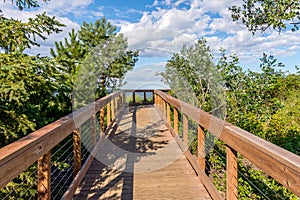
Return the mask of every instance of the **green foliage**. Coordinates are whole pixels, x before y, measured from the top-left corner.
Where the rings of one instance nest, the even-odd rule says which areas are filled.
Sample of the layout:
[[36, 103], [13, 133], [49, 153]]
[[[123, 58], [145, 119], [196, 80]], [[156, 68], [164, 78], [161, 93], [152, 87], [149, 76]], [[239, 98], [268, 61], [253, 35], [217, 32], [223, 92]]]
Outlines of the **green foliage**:
[[[42, 14], [30, 19], [26, 22], [23, 22], [1, 16], [0, 27], [0, 48], [5, 52], [0, 54], [0, 144], [0, 148], [22, 137], [64, 115], [69, 111], [67, 106], [61, 97], [61, 92], [64, 90], [61, 71], [57, 68], [55, 63], [48, 57], [33, 56], [22, 53], [24, 50], [33, 46], [39, 46], [35, 39], [39, 38], [45, 40], [47, 34], [57, 33], [61, 31], [59, 28], [64, 25], [53, 18]], [[22, 173], [0, 191], [0, 195], [1, 199], [8, 195], [8, 199], [28, 199], [36, 196], [36, 165], [33, 165], [26, 171]]]
[[59, 27], [64, 26], [53, 17], [46, 16], [45, 13], [28, 20], [28, 22], [23, 22], [12, 19], [8, 19], [1, 15], [0, 28], [1, 30], [0, 35], [1, 39], [0, 44], [0, 48], [6, 52], [0, 55], [0, 77], [1, 87], [0, 92], [1, 102], [0, 110], [1, 116], [0, 127], [1, 147], [52, 121], [57, 118], [57, 114], [62, 112], [64, 108], [63, 104], [58, 105], [59, 98], [54, 93], [60, 90], [59, 85], [60, 74], [49, 58], [36, 56], [30, 56], [23, 53], [26, 48], [40, 45], [36, 42], [36, 38], [46, 39], [45, 34], [57, 33], [61, 31]]
[[[146, 96], [146, 101], [144, 101], [144, 97], [143, 94], [139, 93], [136, 93], [135, 96], [135, 103], [149, 103], [153, 101], [153, 97], [147, 98]], [[133, 96], [131, 95], [126, 97], [126, 102], [130, 104], [134, 103], [133, 102]]]
[[[294, 138], [297, 145], [297, 139], [300, 134], [300, 113], [298, 112], [299, 102], [299, 90], [300, 84], [299, 79], [299, 75], [295, 74], [288, 75], [280, 70], [275, 69], [278, 68], [282, 68], [283, 64], [278, 62], [273, 56], [267, 56], [265, 53], [261, 59], [261, 72], [254, 72], [249, 70], [244, 72], [237, 68], [231, 67], [236, 75], [231, 77], [239, 77], [239, 79], [234, 78], [234, 80], [239, 80], [232, 84], [232, 82], [228, 84], [227, 99], [227, 120], [239, 127], [278, 145], [284, 147], [288, 147], [282, 142], [288, 138]], [[289, 148], [291, 152], [298, 152], [293, 150]]]
[[37, 181], [36, 183], [37, 177], [37, 165], [35, 164], [31, 166], [28, 169], [22, 173], [12, 181], [10, 182], [4, 187], [0, 189], [0, 199], [5, 199], [12, 200], [16, 199], [25, 200], [33, 197], [37, 198]]
[[[241, 156], [238, 154], [238, 192], [239, 196], [238, 199], [266, 199], [267, 196], [270, 199], [290, 199], [297, 200], [297, 196], [288, 191], [287, 189], [270, 177], [258, 169]], [[206, 171], [213, 182], [215, 186], [221, 194], [225, 196], [226, 192], [226, 158], [225, 147], [224, 143], [214, 138], [214, 148], [210, 150], [206, 158], [207, 161], [206, 166]]]
[[257, 31], [261, 31], [263, 32], [269, 29], [273, 29], [279, 31], [279, 32], [283, 30], [290, 29], [293, 31], [298, 30], [298, 26], [300, 22], [300, 2], [297, 0], [269, 1], [271, 0], [243, 0], [243, 6], [232, 6], [230, 9], [232, 13], [232, 19], [235, 21], [241, 21], [253, 34]]
[[[12, 3], [13, 3], [21, 10], [25, 8], [29, 8], [28, 9], [32, 7], [37, 7], [39, 6], [36, 0], [10, 0], [11, 2]], [[45, 2], [48, 0], [42, 0]], [[3, 0], [4, 2], [7, 0]]]
[[78, 33], [80, 37], [80, 41], [90, 50], [94, 50], [93, 49], [112, 37], [117, 35], [116, 31], [116, 27], [111, 25], [112, 24], [108, 21], [107, 21], [105, 17], [104, 17], [99, 20], [97, 20], [93, 23], [89, 23], [83, 22], [83, 23]]
[[285, 188], [260, 170], [253, 168], [253, 166], [245, 164], [239, 162], [239, 173], [241, 174], [238, 180], [239, 188], [239, 198], [242, 199], [265, 199], [266, 196], [270, 199], [283, 199], [298, 200], [297, 196], [291, 193]]
[[54, 64], [47, 58], [35, 56], [30, 56], [16, 52], [18, 53], [0, 54], [0, 83], [1, 81], [0, 90], [0, 114], [0, 129], [1, 147], [17, 139], [26, 135], [36, 129], [56, 119], [65, 112], [66, 106], [59, 98], [60, 96], [55, 94], [59, 89], [60, 85], [59, 81], [60, 75]]
[[224, 91], [222, 87], [223, 82], [219, 73], [213, 62], [213, 59], [210, 48], [206, 45], [206, 41], [202, 39], [195, 44], [189, 47], [183, 46], [179, 53], [174, 53], [171, 59], [166, 63], [165, 72], [162, 72], [161, 75], [165, 84], [169, 85], [176, 97], [186, 102], [201, 108], [206, 111], [209, 111], [220, 108], [214, 111], [214, 114], [220, 117], [224, 116], [224, 111], [221, 105], [225, 103], [224, 95]]
[[56, 48], [55, 52], [51, 47], [50, 52], [55, 61], [60, 64], [59, 67], [62, 72], [64, 72], [65, 85], [68, 89], [69, 93], [71, 93], [73, 88], [75, 79], [76, 79], [76, 75], [79, 69], [80, 62], [83, 60], [87, 53], [86, 47], [85, 49], [80, 41], [79, 42], [78, 35], [73, 28], [72, 30], [69, 34], [69, 41], [66, 37], [64, 40], [64, 45], [61, 40], [60, 42], [55, 42], [55, 46]]
[[124, 83], [122, 81], [125, 74], [132, 69], [137, 60], [138, 52], [134, 52], [128, 49], [127, 39], [121, 34], [117, 34], [115, 25], [114, 27], [104, 17], [94, 23], [83, 23], [83, 24], [77, 34], [73, 29], [69, 35], [69, 39], [65, 38], [64, 43], [60, 42], [56, 42], [56, 50], [51, 49], [51, 54], [61, 66], [63, 72], [64, 70], [68, 76], [66, 79], [70, 92], [74, 89], [73, 93], [77, 93], [77, 98], [76, 102], [82, 102], [77, 105], [79, 106], [84, 105], [88, 102], [84, 102], [84, 98], [89, 99], [89, 103], [96, 98], [102, 97], [119, 87]]
[[[261, 58], [260, 71], [244, 70], [239, 66], [239, 58], [235, 55], [231, 55], [227, 57], [225, 49], [220, 49], [221, 56], [216, 64], [212, 63], [211, 53], [205, 43], [201, 43], [205, 53], [201, 53], [198, 48], [194, 45], [188, 48], [184, 46], [181, 52], [173, 55], [166, 65], [166, 72], [162, 74], [164, 80], [171, 88], [176, 96], [182, 95], [182, 91], [188, 92], [193, 91], [199, 97], [199, 101], [202, 105], [202, 109], [206, 110], [211, 103], [211, 94], [215, 90], [211, 90], [206, 93], [206, 89], [213, 88], [208, 85], [207, 76], [216, 77], [201, 65], [205, 61], [221, 76], [223, 81], [216, 81], [217, 85], [226, 91], [226, 121], [230, 122], [237, 126], [284, 148], [299, 155], [300, 133], [300, 115], [299, 111], [300, 99], [300, 73], [289, 74], [280, 70], [285, 66], [272, 56], [265, 55]], [[284, 199], [296, 199], [298, 198], [271, 178], [241, 158], [239, 164], [239, 199], [264, 199], [265, 195], [271, 199], [277, 199], [281, 197]], [[226, 156], [224, 146], [221, 141], [211, 138], [206, 132], [206, 149], [210, 150], [207, 155], [207, 159], [206, 171], [212, 179], [216, 187], [224, 194], [226, 186]], [[188, 148], [194, 153], [197, 147], [197, 141], [193, 141]], [[191, 98], [187, 98], [183, 100], [191, 103]], [[214, 147], [211, 150], [211, 143], [215, 143]], [[206, 98], [201, 99], [204, 92]], [[197, 75], [197, 72], [201, 74], [206, 76]]]
[[36, 41], [37, 37], [43, 40], [47, 39], [45, 35], [46, 34], [48, 35], [53, 33], [57, 33], [61, 32], [60, 27], [65, 26], [59, 22], [55, 20], [55, 17], [50, 17], [43, 13], [44, 14], [39, 14], [34, 18], [29, 18], [27, 22], [23, 22], [19, 20], [9, 19], [3, 16], [0, 16], [0, 47], [2, 49], [6, 52], [10, 52], [17, 51], [23, 52], [26, 48], [30, 48], [33, 46], [40, 46]]
[[[123, 35], [115, 32], [116, 28], [110, 25], [105, 19], [99, 20], [94, 24], [84, 24], [77, 35], [73, 29], [69, 35], [70, 39], [65, 39], [64, 43], [60, 42], [56, 44], [56, 51], [50, 50], [53, 58], [30, 55], [23, 53], [26, 49], [35, 46], [39, 46], [36, 39], [41, 39], [45, 40], [47, 35], [60, 32], [59, 27], [64, 26], [52, 17], [48, 17], [45, 13], [25, 22], [6, 18], [1, 15], [0, 28], [0, 49], [5, 51], [0, 56], [0, 148], [63, 116], [71, 111], [71, 101], [73, 88], [77, 80], [77, 73], [84, 79], [79, 79], [79, 85], [86, 86], [85, 83], [94, 85], [98, 91], [97, 95], [92, 100], [107, 93], [107, 89], [112, 90], [119, 86], [123, 78], [127, 71], [132, 69], [137, 60], [138, 52], [134, 52], [127, 49], [127, 42]], [[34, 169], [31, 167], [28, 171], [24, 172], [17, 178], [0, 191], [0, 197], [10, 196], [10, 192], [15, 191], [12, 198], [25, 199], [36, 196], [36, 172], [32, 175]], [[54, 160], [59, 157], [67, 155], [65, 154], [57, 153], [53, 158], [52, 166], [60, 171], [65, 171], [70, 168], [69, 160]], [[102, 53], [105, 57], [98, 57]], [[32, 1], [24, 1], [29, 4]], [[80, 81], [84, 81], [82, 85]], [[79, 88], [85, 90], [85, 88]]]

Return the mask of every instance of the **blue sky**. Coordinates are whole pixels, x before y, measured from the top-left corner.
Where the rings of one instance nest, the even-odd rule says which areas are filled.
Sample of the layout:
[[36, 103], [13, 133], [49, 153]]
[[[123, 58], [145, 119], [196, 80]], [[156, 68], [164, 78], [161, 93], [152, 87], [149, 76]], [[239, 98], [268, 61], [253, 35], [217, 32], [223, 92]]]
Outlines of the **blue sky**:
[[127, 75], [126, 79], [130, 87], [144, 84], [145, 80], [157, 84], [161, 78], [154, 75], [163, 69], [166, 61], [185, 44], [192, 44], [200, 38], [205, 37], [212, 50], [216, 55], [220, 47], [224, 48], [229, 52], [234, 52], [239, 56], [241, 66], [255, 70], [258, 70], [258, 60], [262, 56], [263, 52], [274, 55], [279, 61], [283, 61], [289, 70], [293, 72], [295, 64], [299, 66], [300, 54], [300, 31], [293, 32], [287, 31], [280, 34], [271, 30], [263, 34], [258, 33], [253, 36], [243, 25], [232, 21], [228, 7], [239, 2], [235, 0], [228, 0], [224, 1], [216, 0], [163, 0], [159, 1], [155, 0], [126, 0], [52, 0], [46, 3], [42, 1], [38, 0], [40, 7], [35, 9], [20, 11], [8, 1], [4, 3], [0, 0], [0, 8], [5, 16], [24, 20], [39, 13], [46, 12], [50, 15], [53, 15], [67, 26], [62, 33], [49, 36], [46, 42], [41, 41], [41, 47], [30, 49], [30, 53], [39, 53], [43, 55], [49, 55], [49, 48], [53, 47], [54, 42], [62, 40], [72, 28], [78, 30], [83, 21], [92, 22], [104, 16], [113, 24], [128, 38], [129, 48], [140, 51], [140, 58], [134, 70]]

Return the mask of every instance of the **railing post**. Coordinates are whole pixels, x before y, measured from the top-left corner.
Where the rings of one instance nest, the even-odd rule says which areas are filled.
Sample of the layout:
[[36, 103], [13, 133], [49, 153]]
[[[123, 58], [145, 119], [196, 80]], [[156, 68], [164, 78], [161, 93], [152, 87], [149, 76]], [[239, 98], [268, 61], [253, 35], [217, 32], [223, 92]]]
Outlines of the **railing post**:
[[162, 112], [162, 100], [160, 96], [158, 96], [158, 97], [159, 110]]
[[78, 130], [74, 130], [73, 133], [73, 156], [74, 162], [73, 177], [75, 177], [81, 168], [81, 138], [80, 131]]
[[113, 121], [115, 117], [115, 98], [113, 98], [111, 102], [111, 115]]
[[171, 119], [170, 114], [171, 114], [170, 110], [170, 106], [169, 103], [166, 103], [167, 107], [167, 122], [171, 127]]
[[100, 135], [102, 131], [103, 133], [105, 129], [104, 119], [105, 117], [105, 112], [104, 107], [100, 109], [99, 119], [100, 127]]
[[51, 153], [50, 151], [38, 159], [38, 182], [37, 186], [38, 194], [38, 200], [50, 200], [51, 196], [50, 180], [51, 176], [51, 166], [50, 168], [51, 160]]
[[198, 150], [197, 148], [198, 154], [198, 160], [199, 164], [203, 171], [205, 170], [205, 134], [201, 126], [198, 125]]
[[134, 105], [136, 100], [135, 96], [135, 92], [133, 92], [133, 103]]
[[167, 115], [166, 117], [167, 114], [166, 109], [166, 103], [164, 99], [163, 101], [163, 115], [165, 120], [167, 119]]
[[174, 107], [174, 130], [177, 135], [179, 131], [178, 130], [178, 109], [177, 111], [176, 107]]
[[188, 119], [186, 115], [184, 113], [183, 115], [183, 142], [186, 146], [187, 149], [188, 147]]
[[123, 94], [120, 94], [120, 107], [122, 107], [123, 103]]
[[163, 110], [163, 100], [160, 96], [160, 109], [162, 113], [164, 113]]
[[144, 91], [143, 95], [144, 93], [144, 101], [145, 103], [147, 99], [146, 96], [146, 92]]
[[122, 105], [122, 101], [121, 96], [122, 95], [118, 96], [118, 106], [116, 107], [118, 107], [117, 111], [119, 112], [120, 109]]
[[161, 97], [158, 95], [157, 94], [158, 106], [159, 110], [162, 111], [161, 106]]
[[111, 105], [110, 107], [110, 101], [107, 105], [107, 127], [110, 125], [111, 121], [111, 107], [110, 109]]
[[235, 150], [228, 146], [226, 146], [226, 152], [227, 170], [227, 190], [226, 192], [227, 200], [237, 200], [238, 198], [238, 172], [237, 157], [237, 153]]

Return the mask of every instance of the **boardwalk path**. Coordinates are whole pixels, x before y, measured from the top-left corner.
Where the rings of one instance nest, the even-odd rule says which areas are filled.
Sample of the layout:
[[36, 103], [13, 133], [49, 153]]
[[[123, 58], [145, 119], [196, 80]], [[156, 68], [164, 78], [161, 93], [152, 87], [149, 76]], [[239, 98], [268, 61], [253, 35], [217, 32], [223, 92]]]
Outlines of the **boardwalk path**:
[[105, 141], [82, 182], [76, 192], [74, 199], [171, 199], [210, 199], [210, 197], [188, 162], [182, 154], [181, 151], [154, 107], [133, 107], [124, 111], [110, 135]]

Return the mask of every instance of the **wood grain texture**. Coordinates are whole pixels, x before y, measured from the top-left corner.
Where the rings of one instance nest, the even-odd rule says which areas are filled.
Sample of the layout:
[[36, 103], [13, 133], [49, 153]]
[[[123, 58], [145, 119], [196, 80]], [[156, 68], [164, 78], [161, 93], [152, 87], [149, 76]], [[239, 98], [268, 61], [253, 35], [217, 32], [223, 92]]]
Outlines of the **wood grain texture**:
[[73, 177], [75, 177], [81, 168], [81, 135], [79, 130], [77, 129], [73, 131], [73, 158], [74, 162], [73, 173]]
[[197, 153], [197, 155], [200, 168], [201, 167], [204, 172], [205, 168], [205, 155], [206, 157], [205, 152], [205, 134], [201, 126], [198, 125], [198, 130], [197, 134], [198, 138]]
[[233, 149], [240, 153], [258, 167], [279, 182], [284, 186], [300, 197], [300, 156], [299, 156], [260, 138], [252, 134], [218, 118], [195, 107], [172, 97], [155, 89], [154, 93], [158, 95], [167, 102], [175, 107], [194, 121], [198, 122], [198, 124], [223, 141]]
[[113, 128], [116, 124], [114, 120], [113, 120], [111, 124], [107, 128], [104, 133], [100, 138], [97, 143], [95, 147], [92, 151], [83, 165], [75, 177], [68, 189], [64, 194], [62, 198], [62, 200], [71, 200], [77, 188], [85, 176], [90, 166], [94, 159], [94, 155], [98, 152], [103, 143], [108, 136], [111, 131], [115, 129]]
[[42, 128], [24, 137], [19, 140], [8, 145], [0, 149], [0, 188], [5, 186], [9, 182], [17, 176], [54, 147], [69, 135], [71, 134], [73, 130], [79, 127], [94, 114], [102, 108], [116, 96], [125, 93], [122, 91], [111, 94], [94, 102], [83, 108], [79, 109], [72, 113]]
[[107, 120], [107, 126], [109, 126], [111, 122], [111, 103], [108, 103], [106, 107], [107, 109], [107, 116], [106, 114]]
[[226, 194], [226, 199], [229, 200], [237, 200], [238, 198], [238, 167], [237, 152], [231, 148], [227, 146], [226, 147], [226, 165], [227, 179], [226, 183], [227, 187]]
[[[250, 133], [232, 125], [184, 102], [176, 99], [160, 91], [155, 90], [154, 93], [158, 107], [164, 114], [164, 119], [166, 115], [166, 110], [165, 101], [174, 107], [174, 116], [176, 110], [180, 111], [190, 119], [198, 122], [198, 125], [206, 129], [215, 136], [226, 143], [227, 146], [232, 150], [240, 153], [259, 168], [275, 179], [300, 197], [300, 157], [277, 146], [262, 139], [257, 137]], [[55, 146], [98, 111], [102, 109], [116, 97], [125, 95], [125, 91], [119, 91], [102, 98], [87, 106], [42, 128], [27, 136], [1, 149], [0, 150], [0, 187], [4, 186], [41, 157], [47, 153]], [[187, 150], [185, 154], [191, 164], [197, 173], [201, 175], [199, 164]], [[108, 119], [108, 126], [112, 128], [116, 120], [111, 120], [111, 115]], [[207, 179], [203, 176], [202, 180], [207, 189], [210, 187]], [[175, 140], [178, 140], [178, 144], [180, 143], [178, 135], [171, 130]], [[83, 173], [78, 172], [77, 176], [84, 177]], [[125, 196], [131, 196], [127, 193], [124, 193]], [[147, 133], [153, 129], [148, 129]], [[84, 168], [80, 171], [88, 170]], [[79, 179], [76, 179], [79, 185]], [[87, 161], [92, 162], [93, 159]]]
[[86, 174], [73, 199], [150, 199], [211, 199], [211, 198], [189, 163], [186, 159], [176, 142], [164, 124], [164, 122], [159, 116], [155, 108], [151, 107], [141, 107], [135, 110], [124, 112], [121, 122], [116, 122], [117, 127], [110, 134], [99, 151]]
[[111, 118], [114, 119], [115, 117], [115, 98], [113, 98], [111, 102]]
[[170, 106], [167, 102], [166, 106], [167, 104], [167, 124], [168, 122], [171, 126], [171, 115]]
[[[192, 155], [190, 151], [186, 149], [186, 145], [184, 144], [182, 140], [174, 130], [172, 127], [167, 124], [166, 125], [169, 129], [169, 130], [176, 142], [180, 148], [183, 153], [184, 151], [184, 154], [186, 158], [189, 162], [197, 174], [199, 179], [203, 184], [212, 198], [212, 199], [217, 200], [222, 200], [223, 198], [214, 185], [210, 179], [205, 173], [198, 163], [195, 158], [196, 157]], [[158, 111], [162, 118], [162, 114], [158, 109]]]
[[174, 106], [174, 112], [173, 110], [174, 114], [174, 127], [173, 128], [176, 134], [178, 134], [178, 126], [179, 128], [178, 123], [178, 112], [176, 108]]
[[38, 200], [50, 200], [51, 188], [50, 189], [51, 177], [51, 165], [50, 167], [51, 161], [51, 155], [50, 151], [48, 152], [40, 158], [38, 160], [38, 182], [37, 186], [38, 194]]
[[105, 128], [104, 119], [105, 121], [105, 111], [104, 107], [100, 109], [99, 120], [100, 128], [100, 132], [104, 132]]

